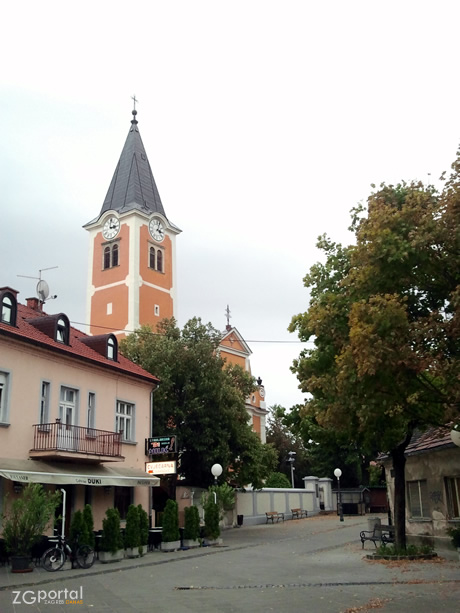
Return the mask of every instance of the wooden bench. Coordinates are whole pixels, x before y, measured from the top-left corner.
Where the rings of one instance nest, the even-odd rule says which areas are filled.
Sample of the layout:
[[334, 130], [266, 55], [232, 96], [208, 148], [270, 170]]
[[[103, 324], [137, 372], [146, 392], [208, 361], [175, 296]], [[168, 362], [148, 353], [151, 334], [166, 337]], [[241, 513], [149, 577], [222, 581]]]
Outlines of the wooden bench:
[[266, 522], [267, 524], [270, 519], [274, 524], [274, 519], [275, 521], [275, 518], [278, 523], [280, 519], [282, 519], [284, 523], [284, 513], [280, 513], [276, 511], [271, 511], [269, 512], [265, 512], [266, 518]]
[[377, 540], [382, 544], [394, 543], [394, 526], [391, 526], [382, 524], [380, 525], [375, 525], [372, 531], [360, 531], [360, 537], [362, 544], [362, 548], [364, 548], [364, 544], [366, 540], [372, 541], [377, 549]]
[[302, 518], [303, 516], [307, 517], [307, 510], [301, 509], [302, 508], [297, 508], [295, 509], [291, 509], [292, 517], [292, 519], [297, 518]]

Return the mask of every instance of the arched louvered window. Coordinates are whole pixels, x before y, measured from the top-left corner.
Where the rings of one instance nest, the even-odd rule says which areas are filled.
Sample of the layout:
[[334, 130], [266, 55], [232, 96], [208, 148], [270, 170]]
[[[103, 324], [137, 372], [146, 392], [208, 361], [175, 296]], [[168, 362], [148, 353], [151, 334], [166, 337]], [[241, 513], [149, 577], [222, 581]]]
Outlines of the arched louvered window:
[[157, 255], [157, 269], [158, 271], [163, 272], [163, 254], [161, 250], [158, 250]]
[[119, 251], [118, 244], [114, 244], [112, 248], [112, 267], [118, 266], [119, 256]]
[[104, 269], [106, 269], [110, 268], [111, 260], [111, 250], [109, 246], [106, 246], [104, 250]]
[[149, 254], [149, 266], [151, 269], [155, 269], [155, 251], [154, 247], [150, 247]]

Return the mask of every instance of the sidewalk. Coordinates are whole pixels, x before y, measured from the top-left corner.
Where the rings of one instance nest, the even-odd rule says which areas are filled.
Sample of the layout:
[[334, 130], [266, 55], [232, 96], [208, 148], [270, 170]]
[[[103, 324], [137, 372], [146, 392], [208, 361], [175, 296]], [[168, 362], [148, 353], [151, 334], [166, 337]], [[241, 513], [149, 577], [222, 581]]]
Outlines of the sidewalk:
[[[96, 575], [107, 574], [121, 571], [171, 563], [212, 555], [218, 555], [230, 550], [238, 550], [277, 543], [285, 545], [292, 541], [298, 541], [301, 537], [306, 551], [312, 555], [327, 551], [332, 563], [335, 549], [337, 555], [343, 554], [345, 545], [349, 556], [353, 554], [362, 559], [366, 553], [372, 553], [375, 549], [371, 542], [366, 544], [363, 552], [359, 538], [359, 532], [367, 527], [367, 518], [350, 516], [342, 523], [333, 515], [290, 520], [284, 522], [226, 529], [220, 534], [223, 542], [221, 546], [199, 548], [166, 553], [156, 550], [149, 552], [141, 558], [127, 559], [115, 563], [103, 564], [97, 560], [90, 569], [72, 568], [68, 560], [63, 569], [54, 573], [37, 566], [31, 573], [12, 574], [10, 566], [0, 566], [0, 591], [7, 589], [18, 588], [49, 583], [55, 580], [74, 579]], [[458, 553], [453, 552], [442, 552], [441, 557], [447, 561], [455, 562], [458, 558]], [[460, 569], [460, 563], [456, 570], [457, 576]], [[335, 578], [340, 581], [340, 575]]]

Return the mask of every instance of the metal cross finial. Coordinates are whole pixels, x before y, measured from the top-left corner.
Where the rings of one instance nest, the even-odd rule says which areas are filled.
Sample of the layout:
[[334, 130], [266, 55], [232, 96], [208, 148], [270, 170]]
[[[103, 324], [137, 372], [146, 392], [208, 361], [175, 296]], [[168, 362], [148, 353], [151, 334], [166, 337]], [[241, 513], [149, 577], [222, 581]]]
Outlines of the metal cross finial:
[[227, 326], [230, 326], [230, 318], [231, 318], [229, 306], [228, 304], [225, 313], [227, 320]]
[[133, 109], [135, 112], [136, 108], [136, 102], [140, 102], [136, 99], [136, 96], [135, 95], [131, 97], [133, 101], [134, 105], [134, 109]]

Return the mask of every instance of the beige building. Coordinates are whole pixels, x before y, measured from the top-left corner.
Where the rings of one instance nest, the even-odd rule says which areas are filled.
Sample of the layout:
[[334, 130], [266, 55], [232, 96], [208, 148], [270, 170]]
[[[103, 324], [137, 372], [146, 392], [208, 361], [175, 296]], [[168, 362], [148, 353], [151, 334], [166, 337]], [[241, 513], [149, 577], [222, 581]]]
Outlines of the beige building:
[[49, 315], [42, 311], [42, 303], [37, 299], [27, 299], [27, 305], [18, 303], [15, 289], [4, 287], [0, 289], [0, 506], [4, 506], [5, 494], [12, 498], [19, 494], [23, 485], [32, 482], [40, 482], [50, 488], [66, 489], [66, 524], [73, 512], [88, 503], [92, 505], [96, 529], [100, 529], [106, 509], [115, 505], [123, 518], [130, 503], [141, 504], [148, 512], [151, 508], [152, 486], [159, 485], [159, 479], [145, 473], [145, 440], [151, 433], [152, 394], [159, 382], [156, 378], [118, 353], [118, 339], [112, 334], [88, 336], [71, 326], [65, 313]]
[[[409, 541], [424, 542], [438, 548], [449, 547], [450, 539], [446, 533], [447, 527], [460, 525], [460, 448], [452, 441], [450, 427], [430, 428], [424, 433], [415, 434], [406, 451], [405, 477], [406, 481], [406, 533]], [[383, 462], [385, 467], [390, 507], [394, 508], [394, 482], [391, 459], [387, 458]]]

